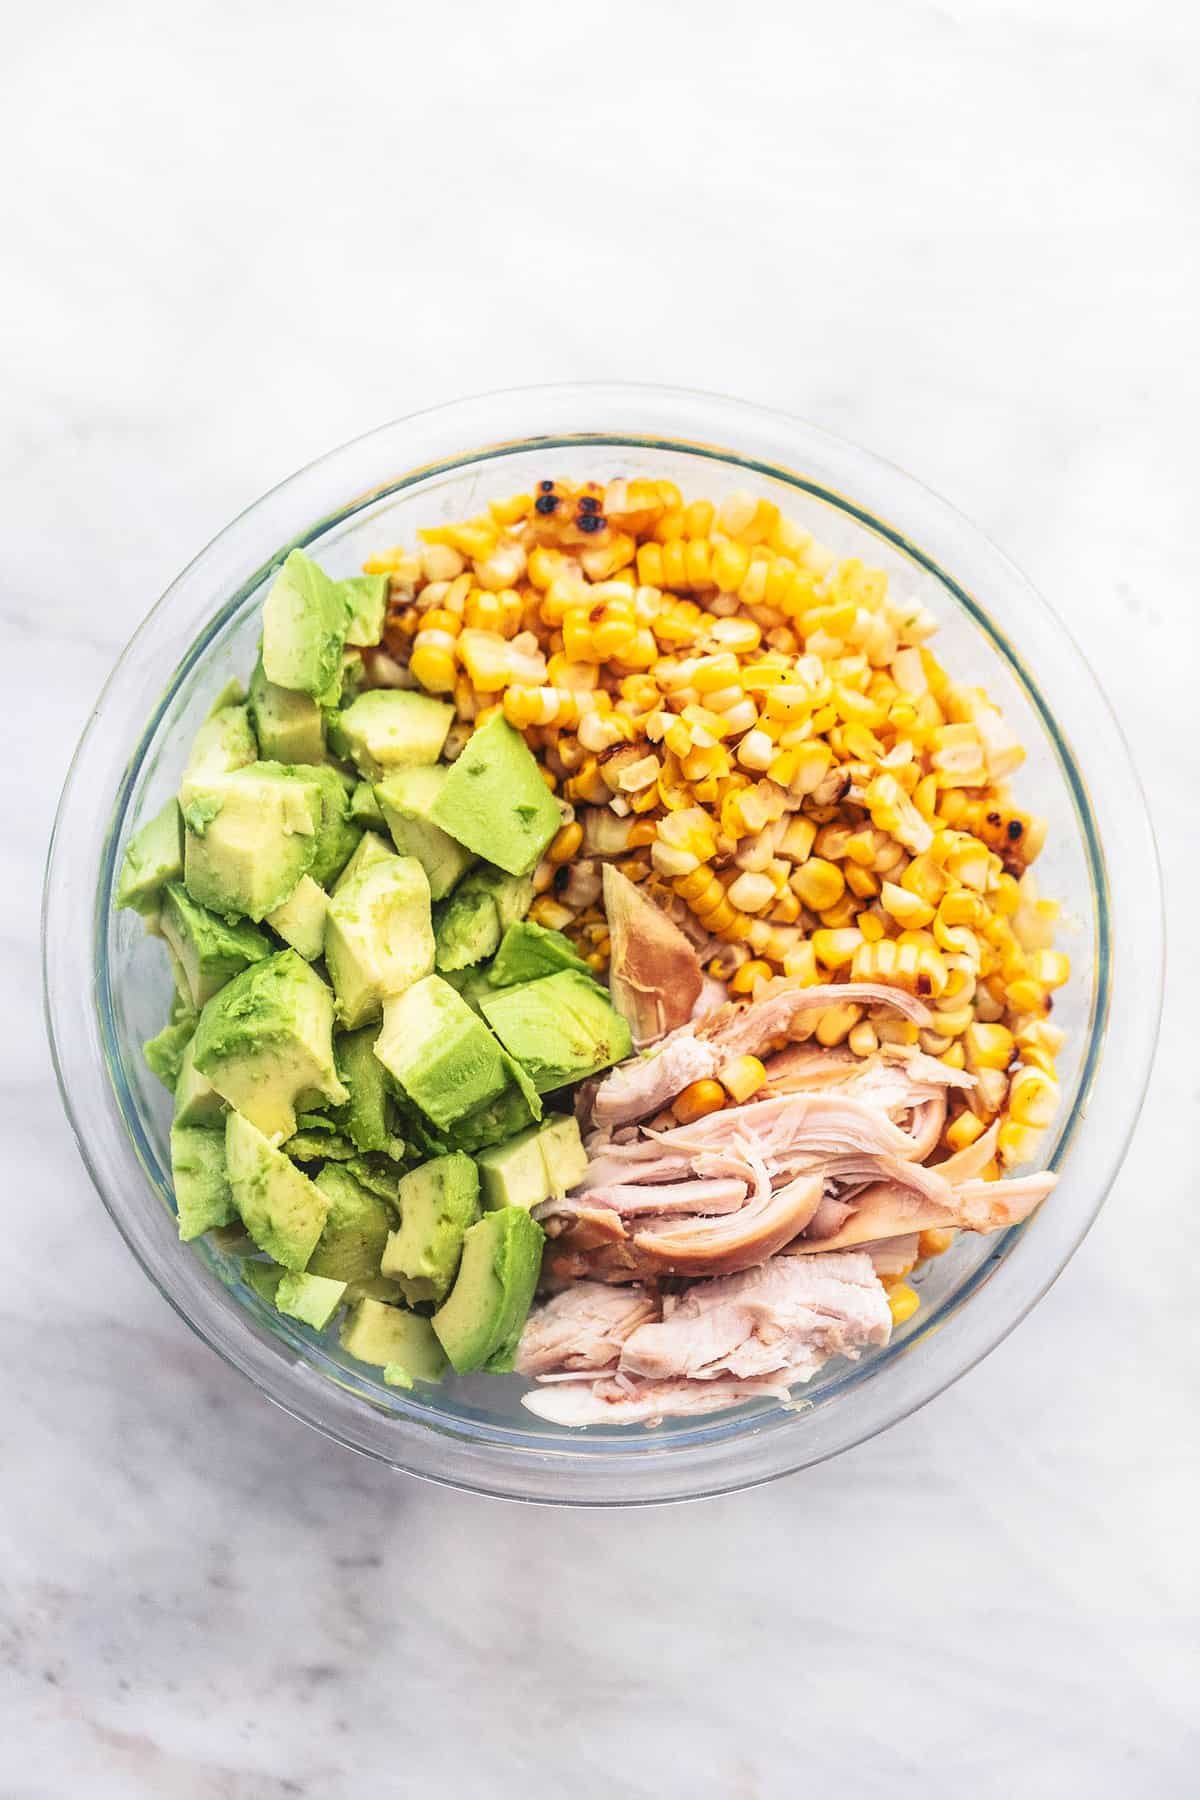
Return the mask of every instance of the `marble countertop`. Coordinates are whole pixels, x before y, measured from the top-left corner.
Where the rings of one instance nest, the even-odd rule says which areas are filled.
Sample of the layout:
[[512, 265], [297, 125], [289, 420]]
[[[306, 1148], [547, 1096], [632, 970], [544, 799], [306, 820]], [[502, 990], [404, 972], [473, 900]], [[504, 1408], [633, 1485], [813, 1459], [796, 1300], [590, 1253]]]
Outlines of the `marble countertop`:
[[[6, 1251], [0, 1330], [4, 1436], [0, 1513], [0, 1792], [10, 1800], [338, 1800], [353, 1794], [770, 1796], [1190, 1796], [1197, 1784], [1197, 1283], [1179, 1218], [1195, 1202], [1198, 811], [1196, 520], [1197, 14], [1182, 3], [1097, 8], [1066, 0], [872, 0], [841, 8], [634, 5], [386, 8], [47, 3], [10, 25], [0, 83], [7, 347], [0, 374], [4, 492], [2, 625], [9, 717], [0, 859]], [[51, 814], [73, 745], [117, 650], [178, 568], [256, 495], [335, 441], [448, 395], [523, 381], [624, 376], [701, 385], [780, 405], [876, 448], [941, 490], [1004, 545], [1071, 625], [1133, 740], [1161, 840], [1174, 938], [1161, 1057], [1133, 1151], [1096, 1229], [1048, 1297], [983, 1366], [914, 1418], [833, 1464], [746, 1496], [642, 1514], [551, 1513], [440, 1492], [353, 1458], [275, 1411], [185, 1330], [140, 1274], [91, 1193], [55, 1094], [37, 997], [37, 900]]]

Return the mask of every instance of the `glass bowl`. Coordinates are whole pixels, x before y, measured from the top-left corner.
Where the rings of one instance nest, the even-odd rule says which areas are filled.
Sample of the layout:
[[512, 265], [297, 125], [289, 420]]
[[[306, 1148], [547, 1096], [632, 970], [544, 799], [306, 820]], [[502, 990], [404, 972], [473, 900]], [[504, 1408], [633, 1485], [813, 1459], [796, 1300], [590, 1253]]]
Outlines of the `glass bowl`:
[[[970, 523], [895, 468], [798, 420], [719, 397], [665, 389], [603, 385], [524, 390], [465, 400], [387, 425], [315, 462], [250, 507], [183, 572], [138, 630], [110, 678], [81, 741], [60, 804], [45, 883], [44, 940], [47, 1017], [63, 1099], [84, 1160], [112, 1218], [147, 1273], [192, 1329], [279, 1405], [346, 1445], [414, 1474], [493, 1495], [570, 1504], [631, 1504], [706, 1495], [758, 1483], [827, 1458], [911, 1413], [989, 1352], [1048, 1289], [1090, 1226], [1116, 1173], [1140, 1104], [1156, 1038], [1163, 952], [1155, 853], [1144, 804], [1118, 728], [1078, 650], [1024, 578]], [[161, 947], [111, 901], [128, 837], [177, 785], [188, 743], [221, 685], [253, 664], [263, 590], [290, 547], [307, 546], [335, 576], [355, 573], [368, 553], [413, 537], [417, 526], [465, 515], [548, 474], [573, 478], [652, 474], [714, 499], [740, 485], [770, 496], [841, 554], [861, 553], [940, 615], [939, 646], [953, 674], [987, 686], [1029, 749], [1017, 792], [1051, 827], [1038, 872], [1044, 891], [1066, 902], [1073, 973], [1054, 1014], [1069, 1029], [1060, 1115], [1045, 1142], [1047, 1162], [1062, 1174], [1051, 1200], [1023, 1225], [995, 1237], [964, 1236], [919, 1277], [923, 1307], [882, 1351], [826, 1366], [789, 1408], [765, 1400], [700, 1420], [575, 1432], [540, 1422], [520, 1406], [520, 1378], [474, 1377], [406, 1395], [301, 1325], [278, 1315], [239, 1280], [237, 1263], [206, 1242], [183, 1246], [176, 1237], [168, 1159], [169, 1097], [144, 1067], [140, 1046], [165, 1021], [171, 984]]]

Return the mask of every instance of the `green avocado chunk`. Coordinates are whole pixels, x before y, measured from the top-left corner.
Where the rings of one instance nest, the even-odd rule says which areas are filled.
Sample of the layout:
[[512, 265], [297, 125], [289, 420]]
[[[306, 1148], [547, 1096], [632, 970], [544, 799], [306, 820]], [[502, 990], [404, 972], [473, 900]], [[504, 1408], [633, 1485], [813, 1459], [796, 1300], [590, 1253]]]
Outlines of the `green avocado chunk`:
[[340, 1334], [341, 1347], [359, 1360], [392, 1371], [402, 1371], [406, 1381], [393, 1374], [391, 1385], [410, 1386], [414, 1380], [437, 1382], [446, 1371], [446, 1361], [428, 1320], [406, 1310], [364, 1296], [350, 1308]]
[[536, 1122], [538, 1114], [520, 1088], [514, 1082], [497, 1098], [475, 1109], [454, 1125], [450, 1133], [454, 1147], [472, 1153], [507, 1140]]
[[485, 1367], [500, 1372], [510, 1369], [540, 1273], [544, 1234], [525, 1209], [512, 1206], [489, 1212], [466, 1232], [458, 1275], [447, 1300], [433, 1316], [432, 1326], [454, 1369], [461, 1374]]
[[357, 876], [374, 863], [392, 858], [395, 854], [394, 848], [372, 829], [364, 831], [356, 848], [340, 874], [333, 883], [331, 893], [336, 894]]
[[544, 927], [531, 920], [521, 920], [508, 926], [488, 971], [488, 981], [492, 987], [499, 988], [533, 980], [566, 969], [572, 969], [591, 979], [591, 971], [566, 937], [559, 932]]
[[431, 973], [402, 994], [384, 1001], [382, 1026], [374, 1052], [411, 1101], [438, 1127], [444, 1128], [501, 1094], [510, 1083], [504, 1053], [485, 1023], [446, 981]]
[[352, 791], [350, 802], [350, 813], [352, 821], [361, 826], [381, 833], [387, 830], [387, 822], [376, 796], [374, 787], [369, 781], [359, 780]]
[[206, 785], [193, 788], [185, 808], [185, 885], [193, 899], [217, 913], [248, 916], [258, 922], [285, 902], [314, 861], [324, 799], [313, 769], [261, 762], [212, 778]]
[[223, 1127], [225, 1102], [208, 1081], [194, 1066], [194, 1035], [184, 1050], [175, 1087], [174, 1125], [179, 1126], [205, 1126], [210, 1128]]
[[343, 1302], [346, 1289], [346, 1282], [305, 1271], [284, 1273], [275, 1288], [274, 1303], [278, 1312], [294, 1318], [318, 1330], [324, 1329]]
[[161, 933], [179, 960], [193, 1005], [198, 1010], [230, 979], [250, 964], [271, 954], [271, 944], [262, 932], [244, 920], [230, 925], [224, 918], [197, 903], [181, 883], [172, 881], [165, 887], [160, 918]]
[[377, 1276], [393, 1219], [388, 1208], [378, 1195], [364, 1187], [343, 1167], [330, 1165], [315, 1177], [315, 1185], [329, 1202], [329, 1209], [321, 1236], [306, 1266], [311, 1273], [345, 1281], [357, 1281]]
[[394, 768], [437, 763], [454, 715], [453, 706], [412, 690], [377, 688], [363, 693], [337, 715], [337, 735], [363, 775], [374, 782], [382, 781]]
[[349, 1097], [336, 1076], [332, 1045], [333, 997], [327, 985], [290, 948], [251, 966], [235, 977], [206, 1004], [196, 1028], [194, 1066], [224, 1098], [267, 1136], [288, 1139], [296, 1131], [296, 1110], [324, 1100], [339, 1104]]
[[257, 738], [260, 758], [287, 764], [321, 764], [326, 759], [322, 710], [311, 696], [279, 686], [267, 679], [260, 656], [250, 680], [248, 707]]
[[324, 891], [309, 875], [303, 875], [287, 901], [266, 916], [266, 922], [276, 934], [311, 964], [323, 955], [328, 899]]
[[554, 1196], [559, 1198], [580, 1181], [589, 1163], [575, 1118], [568, 1116], [554, 1116], [506, 1141], [479, 1151], [477, 1161], [483, 1205], [490, 1210], [511, 1205], [532, 1209]]
[[632, 1048], [630, 1028], [595, 982], [573, 970], [566, 970], [503, 990], [480, 1000], [481, 1010], [503, 1045], [526, 1069], [540, 1093], [549, 1091], [592, 1074], [628, 1056]]
[[444, 785], [448, 772], [445, 765], [435, 764], [396, 770], [375, 788], [375, 797], [399, 854], [415, 856], [425, 869], [429, 880], [432, 898], [436, 901], [447, 895], [474, 860], [473, 854], [429, 819], [430, 808]]
[[339, 1077], [350, 1097], [337, 1112], [336, 1121], [362, 1152], [387, 1152], [396, 1143], [389, 1124], [389, 1100], [385, 1072], [374, 1052], [376, 1027], [370, 1026], [356, 1031], [337, 1033], [334, 1043], [335, 1061]]
[[313, 860], [309, 873], [318, 885], [328, 888], [342, 872], [361, 841], [361, 829], [350, 817], [350, 789], [345, 778], [333, 767], [325, 765], [318, 768], [296, 771], [314, 779], [320, 788], [322, 805]]
[[279, 1284], [286, 1272], [281, 1266], [273, 1262], [265, 1262], [248, 1257], [241, 1262], [240, 1273], [245, 1284], [264, 1301], [273, 1307]]
[[424, 870], [415, 858], [394, 856], [374, 863], [337, 889], [330, 901], [325, 936], [326, 964], [337, 996], [340, 1021], [351, 1030], [378, 1018], [386, 998], [401, 993], [433, 969], [434, 951], [429, 886]]
[[262, 1134], [248, 1118], [232, 1110], [226, 1119], [225, 1148], [229, 1180], [237, 1210], [255, 1244], [286, 1269], [304, 1271], [321, 1235], [329, 1208], [329, 1198]]
[[526, 878], [516, 877], [489, 864], [469, 871], [435, 919], [436, 956], [438, 972], [453, 973], [484, 960], [496, 950], [504, 931], [522, 918], [533, 897], [532, 883]]
[[430, 1282], [429, 1298], [440, 1301], [449, 1290], [457, 1270], [465, 1231], [479, 1217], [479, 1179], [473, 1160], [461, 1153], [452, 1153], [429, 1161], [404, 1176], [399, 1184], [400, 1228], [388, 1237], [379, 1272], [392, 1279], [418, 1279]]
[[368, 647], [378, 645], [382, 637], [386, 614], [388, 594], [388, 578], [386, 574], [370, 574], [343, 579], [335, 584], [344, 601], [347, 612], [346, 643], [351, 646]]
[[180, 800], [185, 808], [195, 791], [203, 788], [213, 779], [255, 763], [260, 754], [247, 707], [242, 704], [222, 706], [211, 712], [200, 728], [193, 742], [181, 781]]
[[398, 1204], [398, 1182], [402, 1172], [398, 1158], [398, 1151], [404, 1147], [399, 1140], [393, 1140], [397, 1150], [397, 1158], [377, 1152], [349, 1158], [345, 1166], [347, 1170], [359, 1184], [383, 1199], [393, 1208]]
[[189, 1241], [215, 1228], [227, 1225], [238, 1216], [226, 1165], [224, 1131], [174, 1124], [170, 1136], [171, 1161], [180, 1239]]
[[183, 1057], [196, 1029], [196, 1016], [192, 1014], [166, 1026], [154, 1037], [143, 1044], [143, 1057], [151, 1071], [170, 1091], [174, 1092], [180, 1073]]
[[181, 879], [183, 872], [183, 825], [178, 801], [173, 795], [155, 816], [135, 833], [126, 850], [116, 892], [117, 908], [131, 909], [143, 915], [153, 914], [158, 908], [162, 889], [167, 883]]
[[290, 552], [271, 586], [263, 606], [262, 662], [266, 678], [277, 686], [309, 695], [322, 704], [332, 704], [340, 691], [343, 649], [348, 625], [347, 603], [338, 587], [312, 559], [299, 549]]
[[462, 844], [514, 875], [529, 875], [561, 826], [560, 812], [523, 737], [498, 712], [476, 730], [451, 768], [441, 793], [431, 807], [430, 819]]

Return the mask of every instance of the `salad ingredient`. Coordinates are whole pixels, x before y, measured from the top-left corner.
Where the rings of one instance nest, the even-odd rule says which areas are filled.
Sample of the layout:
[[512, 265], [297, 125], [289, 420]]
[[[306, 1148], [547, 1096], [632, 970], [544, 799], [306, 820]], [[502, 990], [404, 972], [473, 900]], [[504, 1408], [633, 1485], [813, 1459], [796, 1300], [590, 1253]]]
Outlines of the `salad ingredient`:
[[546, 928], [526, 918], [508, 925], [486, 973], [487, 984], [492, 987], [508, 987], [571, 968], [586, 977], [592, 974], [588, 964], [577, 955], [569, 940], [560, 933]]
[[351, 1030], [380, 1018], [385, 997], [395, 996], [432, 971], [435, 959], [429, 883], [422, 865], [413, 857], [393, 856], [377, 860], [338, 887], [329, 903], [324, 945], [327, 968], [336, 994], [339, 1021]]
[[352, 1032], [340, 1032], [334, 1038], [334, 1054], [338, 1077], [349, 1094], [348, 1100], [334, 1111], [334, 1118], [339, 1128], [347, 1133], [359, 1151], [389, 1154], [399, 1159], [401, 1147], [391, 1128], [391, 1107], [384, 1067], [375, 1053], [376, 1026], [368, 1026]]
[[341, 1344], [347, 1352], [362, 1361], [384, 1367], [391, 1384], [408, 1387], [416, 1380], [435, 1382], [441, 1379], [449, 1365], [428, 1319], [370, 1297], [362, 1297], [350, 1307], [341, 1330]]
[[341, 1306], [346, 1292], [346, 1282], [307, 1272], [284, 1271], [274, 1289], [273, 1300], [276, 1310], [320, 1330], [325, 1328]]
[[181, 880], [183, 872], [183, 826], [178, 800], [173, 795], [155, 816], [134, 835], [125, 854], [116, 894], [116, 904], [120, 907], [130, 908], [144, 915], [153, 915], [158, 909], [162, 890], [168, 882]]
[[466, 1231], [479, 1217], [480, 1180], [474, 1162], [465, 1154], [453, 1152], [426, 1162], [400, 1179], [398, 1197], [401, 1225], [388, 1239], [379, 1270], [386, 1276], [428, 1282], [428, 1297], [441, 1302], [449, 1290], [457, 1272]]
[[174, 1086], [174, 1106], [173, 1123], [178, 1126], [204, 1126], [223, 1129], [224, 1101], [211, 1084], [195, 1067], [194, 1052], [195, 1041], [194, 1030], [181, 1057], [178, 1074]]
[[532, 1210], [553, 1196], [561, 1198], [580, 1180], [589, 1162], [575, 1118], [555, 1115], [500, 1144], [480, 1150], [477, 1159], [483, 1205], [491, 1210], [512, 1205]]
[[172, 1178], [175, 1190], [180, 1238], [186, 1241], [233, 1222], [238, 1215], [227, 1171], [223, 1133], [218, 1130], [177, 1124], [172, 1125], [170, 1140]]
[[539, 1276], [544, 1235], [529, 1213], [521, 1207], [507, 1207], [487, 1213], [465, 1233], [460, 1267], [449, 1297], [433, 1316], [432, 1327], [457, 1373], [465, 1373], [485, 1367], [498, 1372], [510, 1370]]
[[286, 1269], [304, 1271], [321, 1236], [329, 1208], [329, 1198], [243, 1114], [231, 1109], [226, 1120], [225, 1149], [229, 1181], [238, 1213], [257, 1247]]
[[345, 709], [337, 713], [337, 752], [348, 754], [367, 779], [379, 783], [394, 769], [435, 764], [442, 752], [453, 717], [453, 707], [417, 691], [377, 688], [362, 693]]
[[568, 969], [480, 997], [481, 1012], [502, 1044], [528, 1072], [539, 1092], [547, 1092], [584, 1078], [622, 1059], [632, 1049], [629, 1028], [591, 977]]
[[185, 828], [184, 881], [192, 898], [216, 912], [247, 916], [257, 922], [286, 901], [314, 860], [323, 804], [319, 783], [281, 764], [255, 763], [186, 787], [183, 809]]
[[686, 934], [611, 863], [604, 863], [602, 878], [603, 903], [610, 936], [609, 986], [615, 1006], [629, 1024], [634, 1044], [639, 1048], [656, 1041], [688, 1022], [702, 993], [704, 978], [699, 956]]
[[439, 976], [431, 973], [401, 994], [387, 998], [383, 1010], [383, 1023], [374, 1052], [407, 1096], [435, 1126], [446, 1128], [499, 1097], [509, 1085], [509, 1071], [501, 1046], [470, 1006]]
[[263, 609], [262, 665], [267, 679], [280, 688], [301, 692], [326, 705], [336, 703], [341, 687], [342, 656], [348, 628], [347, 607], [338, 585], [301, 550], [291, 551], [268, 592]]
[[313, 1183], [328, 1203], [322, 1231], [305, 1267], [309, 1273], [345, 1282], [367, 1281], [378, 1274], [392, 1222], [392, 1211], [381, 1196], [362, 1184], [348, 1168], [328, 1161], [316, 1176]]
[[474, 731], [461, 755], [451, 765], [445, 782], [430, 811], [431, 819], [462, 844], [514, 876], [528, 876], [558, 832], [563, 818], [522, 736], [498, 712]]
[[435, 800], [441, 793], [448, 775], [446, 765], [436, 764], [397, 770], [373, 790], [381, 813], [399, 854], [417, 858], [426, 872], [433, 901], [444, 899], [474, 861], [473, 854], [431, 820], [431, 810]]
[[159, 921], [160, 931], [175, 954], [185, 977], [190, 1000], [197, 1011], [230, 979], [248, 965], [270, 956], [272, 947], [264, 933], [244, 921], [232, 923], [195, 902], [180, 881], [165, 884]]
[[268, 680], [260, 657], [251, 676], [248, 697], [248, 711], [258, 745], [257, 754], [265, 760], [291, 764], [321, 764], [325, 755], [324, 732], [321, 708], [311, 696], [279, 686]]
[[200, 728], [192, 745], [181, 782], [181, 801], [185, 806], [195, 790], [202, 789], [207, 781], [258, 761], [259, 751], [246, 706], [238, 702], [214, 708]]
[[302, 876], [287, 901], [266, 916], [266, 922], [273, 931], [310, 963], [317, 961], [324, 952], [328, 906], [327, 894], [309, 874]]
[[295, 951], [289, 949], [249, 966], [208, 1001], [195, 1028], [194, 1065], [225, 1100], [268, 1136], [291, 1137], [296, 1128], [296, 1109], [317, 1101], [345, 1102], [348, 1095], [335, 1074], [332, 1045], [333, 1001], [329, 988]]
[[486, 863], [471, 870], [439, 912], [436, 920], [437, 966], [441, 973], [452, 974], [485, 960], [497, 949], [504, 929], [522, 919], [533, 897], [533, 886], [525, 877], [519, 877]]

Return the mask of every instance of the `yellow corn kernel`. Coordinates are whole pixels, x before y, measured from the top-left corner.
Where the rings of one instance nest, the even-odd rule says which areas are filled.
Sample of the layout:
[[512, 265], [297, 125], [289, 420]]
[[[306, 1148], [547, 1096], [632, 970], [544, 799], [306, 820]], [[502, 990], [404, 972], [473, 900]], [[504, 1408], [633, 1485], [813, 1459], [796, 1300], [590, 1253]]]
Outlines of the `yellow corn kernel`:
[[894, 1327], [900, 1327], [916, 1314], [920, 1306], [920, 1298], [914, 1289], [905, 1282], [897, 1282], [888, 1289], [888, 1304]]
[[[884, 924], [877, 913], [869, 909], [861, 909], [857, 914], [855, 923], [868, 944], [876, 943], [884, 939], [886, 935]], [[867, 877], [867, 871], [856, 870], [851, 872], [852, 877], [863, 878]], [[855, 881], [851, 878], [848, 884], [854, 889]]]
[[974, 1072], [981, 1069], [1006, 1070], [1013, 1057], [1015, 1045], [1012, 1033], [1003, 1025], [992, 1023], [975, 1023], [968, 1027], [964, 1035], [964, 1047], [968, 1065]]
[[884, 881], [881, 886], [880, 901], [884, 909], [905, 929], [918, 929], [930, 923], [934, 917], [935, 907], [911, 889], [889, 881]]
[[1041, 1068], [1024, 1063], [1014, 1072], [1009, 1091], [1009, 1110], [1011, 1118], [1022, 1126], [1043, 1129], [1051, 1123], [1057, 1110], [1059, 1099], [1059, 1084]]
[[1034, 979], [1048, 989], [1055, 989], [1061, 987], [1068, 981], [1070, 974], [1070, 959], [1065, 953], [1051, 950], [1037, 950], [1031, 958], [1031, 971]]
[[583, 828], [576, 820], [563, 826], [552, 841], [546, 853], [547, 860], [556, 865], [568, 862], [578, 851], [583, 841]]
[[841, 899], [832, 906], [823, 910], [819, 915], [822, 925], [831, 930], [841, 930], [854, 925], [859, 908], [852, 893], [845, 893]]
[[744, 963], [735, 971], [728, 984], [730, 995], [743, 996], [751, 994], [757, 982], [771, 978], [772, 970], [768, 963], [760, 959], [753, 959]]
[[1004, 1120], [1000, 1127], [997, 1139], [998, 1156], [1003, 1167], [1011, 1168], [1033, 1160], [1036, 1156], [1041, 1134], [1038, 1129], [1029, 1127], [1010, 1118]]
[[971, 1111], [963, 1111], [946, 1129], [944, 1135], [946, 1145], [956, 1153], [968, 1147], [982, 1136], [985, 1129], [983, 1122]]
[[691, 1084], [680, 1093], [672, 1103], [671, 1110], [676, 1120], [681, 1124], [692, 1123], [724, 1107], [726, 1103], [726, 1092], [718, 1081], [710, 1079], [701, 1079]]
[[815, 953], [811, 942], [801, 942], [785, 953], [783, 960], [783, 972], [789, 978], [797, 981], [803, 986], [817, 985], [823, 978], [822, 973], [818, 970]]
[[830, 970], [844, 967], [851, 963], [864, 940], [860, 931], [853, 928], [819, 929], [813, 932], [810, 940], [818, 962]]
[[879, 1040], [874, 1028], [865, 1018], [854, 1026], [848, 1034], [847, 1043], [850, 1050], [857, 1056], [865, 1058], [873, 1054], [878, 1048]]
[[745, 1055], [735, 1059], [719, 1071], [720, 1082], [732, 1099], [740, 1104], [752, 1097], [766, 1083], [767, 1073], [762, 1061], [751, 1055]]
[[950, 1249], [956, 1240], [957, 1232], [952, 1228], [931, 1228], [924, 1229], [919, 1235], [918, 1248], [918, 1256], [920, 1260], [927, 1260], [941, 1255]]
[[851, 1032], [863, 1017], [863, 1007], [853, 1004], [842, 1004], [824, 1009], [818, 1017], [814, 1035], [818, 1043], [827, 1048], [833, 1048], [847, 1040]]
[[719, 590], [728, 593], [736, 593], [747, 574], [750, 563], [750, 555], [748, 547], [731, 539], [721, 538], [714, 543], [710, 567], [712, 578]]
[[533, 509], [533, 497], [529, 494], [518, 494], [505, 499], [495, 500], [489, 503], [489, 513], [493, 521], [502, 528], [520, 523]]
[[775, 887], [768, 876], [750, 871], [744, 871], [738, 875], [727, 890], [727, 896], [731, 905], [743, 912], [754, 914], [762, 911], [771, 904], [775, 897]]
[[1046, 991], [1041, 984], [1030, 977], [1017, 977], [1008, 984], [1005, 996], [1009, 1007], [1015, 1014], [1040, 1013], [1045, 1009], [1047, 1000]]
[[[450, 693], [454, 690], [457, 668], [452, 639], [446, 634], [446, 642], [414, 642], [409, 664], [413, 676], [426, 692], [434, 694]], [[418, 639], [426, 634], [418, 633]]]

